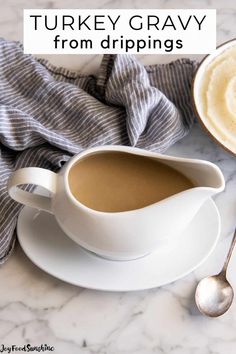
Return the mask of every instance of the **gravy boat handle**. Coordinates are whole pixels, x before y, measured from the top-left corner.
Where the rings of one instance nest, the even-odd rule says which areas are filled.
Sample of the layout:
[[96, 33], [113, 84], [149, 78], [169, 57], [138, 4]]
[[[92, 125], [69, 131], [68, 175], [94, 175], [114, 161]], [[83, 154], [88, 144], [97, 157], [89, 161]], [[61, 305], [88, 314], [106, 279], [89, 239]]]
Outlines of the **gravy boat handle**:
[[57, 178], [57, 174], [49, 170], [36, 167], [27, 167], [18, 170], [13, 173], [10, 177], [8, 181], [8, 192], [11, 198], [20, 203], [37, 209], [46, 211], [52, 214], [51, 202], [51, 198], [43, 195], [36, 194], [23, 190], [19, 186], [21, 185], [32, 184], [40, 186], [44, 188], [51, 193], [55, 194], [56, 190]]

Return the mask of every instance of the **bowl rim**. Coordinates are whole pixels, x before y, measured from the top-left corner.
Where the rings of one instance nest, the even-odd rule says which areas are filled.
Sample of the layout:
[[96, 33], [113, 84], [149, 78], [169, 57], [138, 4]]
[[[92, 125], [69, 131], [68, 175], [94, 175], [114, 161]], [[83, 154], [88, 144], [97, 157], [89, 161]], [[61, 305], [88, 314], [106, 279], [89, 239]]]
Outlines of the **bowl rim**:
[[204, 122], [198, 110], [197, 105], [195, 99], [195, 94], [194, 94], [196, 83], [196, 79], [199, 72], [199, 70], [208, 58], [215, 54], [217, 50], [224, 47], [228, 44], [232, 42], [235, 42], [235, 47], [236, 45], [236, 37], [234, 38], [229, 40], [218, 45], [215, 50], [211, 53], [203, 57], [194, 73], [194, 74], [191, 87], [191, 96], [193, 108], [194, 113], [198, 120], [201, 126], [212, 140], [219, 145], [225, 150], [230, 153], [236, 156], [236, 150], [235, 152], [230, 149], [230, 148], [223, 144], [223, 142], [216, 137], [208, 128]]

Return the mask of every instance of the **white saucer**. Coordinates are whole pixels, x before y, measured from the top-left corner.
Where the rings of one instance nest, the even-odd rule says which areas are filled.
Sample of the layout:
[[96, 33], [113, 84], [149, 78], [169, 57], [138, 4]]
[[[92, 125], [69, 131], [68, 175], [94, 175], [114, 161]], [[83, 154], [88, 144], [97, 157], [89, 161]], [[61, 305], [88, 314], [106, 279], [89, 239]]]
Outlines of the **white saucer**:
[[186, 230], [179, 241], [169, 248], [160, 249], [153, 253], [143, 258], [131, 261], [112, 261], [104, 259], [84, 250], [67, 237], [59, 227], [52, 215], [26, 207], [21, 212], [18, 219], [17, 231], [20, 244], [26, 254], [34, 264], [46, 272], [62, 280], [75, 285], [93, 289], [112, 291], [126, 291], [141, 290], [161, 286], [167, 284], [183, 277], [195, 269], [206, 260], [215, 247], [219, 237], [220, 231], [220, 218], [217, 207], [210, 198], [203, 206]]

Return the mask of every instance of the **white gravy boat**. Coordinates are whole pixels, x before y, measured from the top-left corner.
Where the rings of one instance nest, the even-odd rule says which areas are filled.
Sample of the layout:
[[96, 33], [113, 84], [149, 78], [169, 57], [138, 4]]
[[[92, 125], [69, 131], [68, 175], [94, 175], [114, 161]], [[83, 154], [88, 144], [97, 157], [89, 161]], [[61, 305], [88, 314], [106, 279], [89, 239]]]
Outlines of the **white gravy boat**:
[[[214, 164], [207, 161], [174, 157], [159, 154], [136, 148], [120, 146], [103, 146], [86, 150], [70, 159], [57, 174], [49, 170], [33, 167], [19, 169], [12, 174], [8, 183], [8, 190], [11, 197], [16, 201], [31, 207], [46, 211], [54, 215], [59, 225], [68, 236], [84, 248], [101, 256], [116, 260], [129, 260], [144, 256], [166, 243], [175, 242], [195, 215], [206, 199], [224, 190], [225, 184], [221, 170]], [[106, 151], [116, 151], [144, 156], [155, 159], [177, 170], [194, 182], [195, 187], [181, 192], [163, 200], [140, 209], [121, 212], [102, 212], [91, 209], [80, 203], [71, 193], [68, 182], [68, 173], [73, 165], [86, 156]], [[30, 193], [19, 188], [23, 184], [33, 184], [43, 187], [51, 193], [49, 197]]]

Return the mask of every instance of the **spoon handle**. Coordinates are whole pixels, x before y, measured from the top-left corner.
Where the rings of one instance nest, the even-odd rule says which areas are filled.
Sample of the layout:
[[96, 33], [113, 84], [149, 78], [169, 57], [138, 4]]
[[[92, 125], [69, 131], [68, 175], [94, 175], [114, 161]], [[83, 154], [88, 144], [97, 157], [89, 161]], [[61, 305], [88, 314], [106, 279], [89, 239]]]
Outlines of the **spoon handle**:
[[231, 243], [230, 248], [228, 252], [227, 256], [222, 269], [222, 273], [226, 274], [227, 268], [232, 254], [234, 247], [236, 243], [236, 230], [235, 230]]

